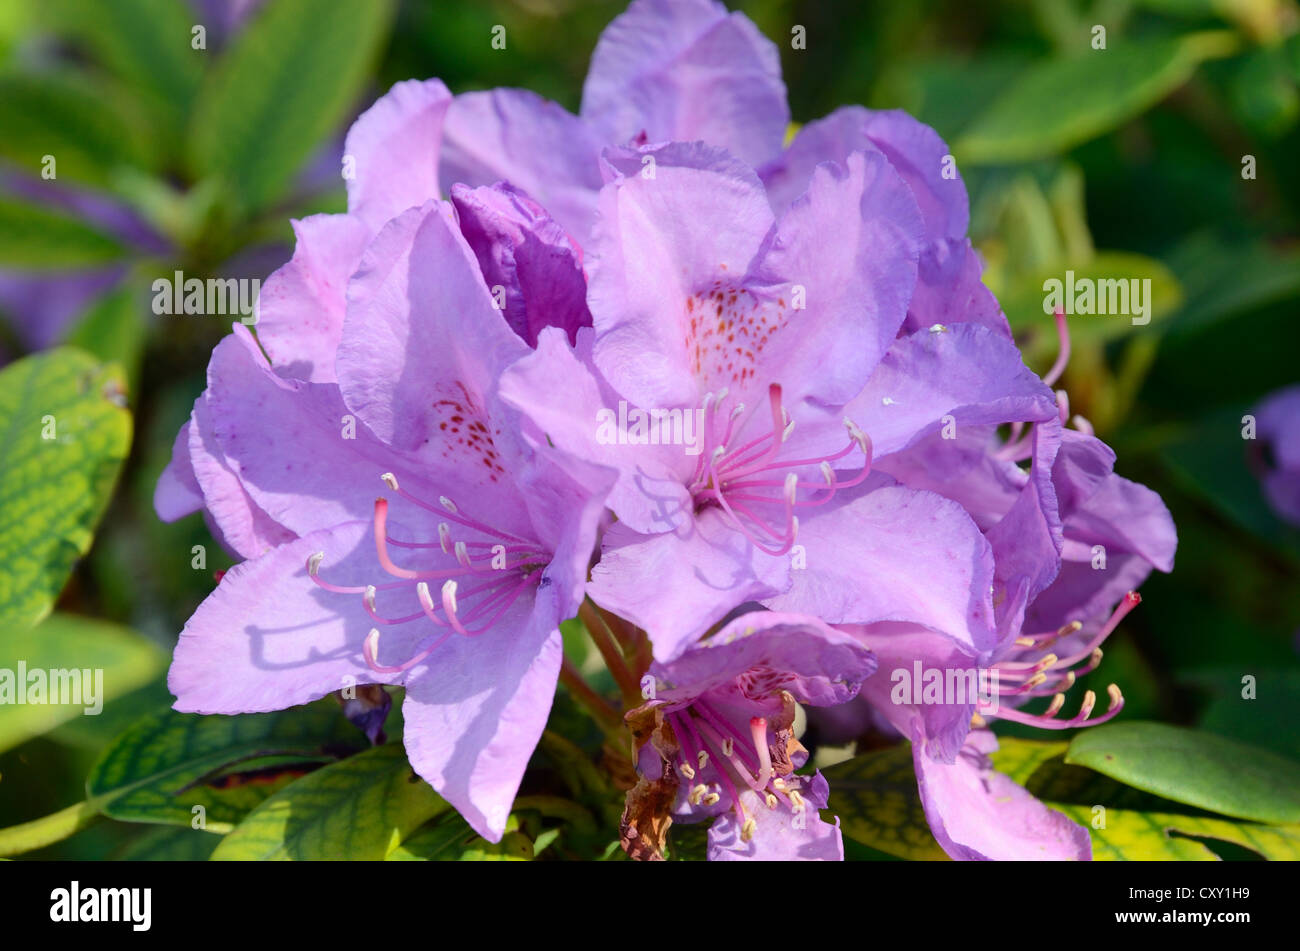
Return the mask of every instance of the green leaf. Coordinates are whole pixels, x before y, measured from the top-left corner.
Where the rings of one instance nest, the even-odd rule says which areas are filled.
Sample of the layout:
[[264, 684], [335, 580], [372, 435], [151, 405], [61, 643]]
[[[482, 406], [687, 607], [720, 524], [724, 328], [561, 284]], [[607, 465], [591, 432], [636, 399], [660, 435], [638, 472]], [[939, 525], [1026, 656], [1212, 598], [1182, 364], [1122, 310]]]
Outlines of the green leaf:
[[21, 74], [0, 76], [0, 127], [6, 131], [0, 138], [0, 154], [37, 176], [48, 168], [46, 156], [53, 157], [55, 180], [72, 179], [103, 187], [112, 184], [115, 172], [121, 165], [153, 166], [148, 131], [140, 117], [123, 108], [118, 99], [108, 96], [89, 79], [66, 74], [31, 76]]
[[284, 788], [255, 809], [224, 839], [213, 854], [213, 860], [312, 860], [335, 859], [372, 860], [388, 858], [418, 827], [450, 807], [411, 769], [401, 744], [390, 744], [372, 749], [312, 773]]
[[77, 559], [89, 549], [94, 531], [131, 442], [131, 417], [125, 409], [120, 369], [101, 365], [88, 355], [71, 348], [60, 348], [17, 361], [0, 371], [0, 444], [5, 448], [0, 458], [0, 630], [27, 627], [39, 622], [49, 611]]
[[168, 826], [149, 829], [114, 857], [118, 861], [206, 861], [220, 841], [220, 837], [210, 833], [183, 827]]
[[903, 745], [866, 753], [821, 771], [830, 785], [829, 810], [840, 817], [842, 834], [860, 843], [888, 854], [911, 860], [946, 860], [947, 856], [932, 835], [920, 800], [910, 745]]
[[5, 198], [0, 200], [0, 267], [28, 270], [49, 270], [82, 268], [105, 264], [123, 256], [125, 250], [117, 240], [85, 224], [78, 219], [37, 205]]
[[52, 25], [81, 39], [107, 65], [142, 95], [168, 135], [163, 141], [174, 140], [191, 108], [205, 66], [213, 55], [209, 50], [192, 49], [192, 31], [197, 18], [186, 0], [115, 0], [111, 4], [95, 0], [47, 0], [47, 7], [42, 12]]
[[1300, 763], [1259, 748], [1200, 731], [1151, 722], [1111, 723], [1082, 732], [1071, 742], [1065, 762], [1089, 767], [1114, 779], [1162, 797], [1232, 817], [1277, 824], [1300, 822]]
[[1181, 335], [1195, 333], [1226, 318], [1300, 295], [1300, 252], [1259, 241], [1247, 242], [1226, 240], [1202, 231], [1179, 243], [1168, 256], [1170, 265], [1186, 291], [1184, 304], [1170, 325], [1170, 333]]
[[189, 142], [189, 163], [198, 175], [219, 177], [249, 210], [257, 209], [279, 197], [305, 159], [344, 118], [360, 92], [368, 70], [386, 35], [395, 5], [389, 0], [361, 3], [340, 3], [335, 0], [271, 0], [234, 42], [214, 72], [206, 80], [195, 107]]
[[385, 857], [390, 861], [530, 861], [534, 854], [533, 843], [518, 828], [518, 820], [513, 815], [508, 819], [506, 831], [500, 843], [491, 843], [480, 836], [457, 814], [448, 812], [419, 829]]
[[[69, 614], [56, 613], [36, 627], [6, 631], [0, 651], [0, 679], [10, 670], [16, 678], [17, 664], [23, 663], [28, 674], [37, 670], [45, 672], [44, 680], [50, 681], [49, 671], [86, 671], [88, 676], [77, 676], [75, 692], [63, 695], [52, 683], [47, 683], [43, 704], [17, 704], [15, 695], [0, 702], [0, 751], [7, 750], [68, 720], [84, 716], [97, 716], [104, 704], [145, 684], [165, 667], [166, 655], [132, 630], [111, 623]], [[17, 691], [23, 692], [24, 682], [16, 682]], [[65, 698], [76, 699], [70, 703], [55, 702]], [[89, 686], [92, 696], [81, 692]], [[0, 699], [5, 695], [0, 685]]]
[[128, 382], [128, 393], [133, 394], [139, 392], [140, 372], [147, 327], [140, 314], [145, 313], [139, 286], [127, 283], [112, 290], [95, 300], [81, 317], [69, 334], [66, 342], [103, 360], [115, 363], [124, 368]]
[[1092, 50], [1070, 58], [1049, 60], [1031, 67], [975, 121], [953, 147], [960, 163], [991, 164], [1019, 162], [1058, 154], [1115, 128], [1152, 106], [1186, 81], [1202, 61], [1233, 54], [1239, 42], [1231, 32], [1211, 31], [1167, 39], [1118, 41], [1105, 50]]
[[233, 716], [203, 716], [166, 711], [147, 716], [119, 737], [94, 766], [87, 781], [88, 795], [98, 801], [103, 812], [113, 818], [129, 821], [190, 825], [196, 814], [194, 806], [202, 806], [208, 832], [227, 832], [269, 795], [300, 777], [304, 771], [365, 746], [364, 737], [344, 718], [335, 699], [327, 698], [319, 702], [274, 713]]
[[1063, 755], [1069, 744], [1004, 737], [999, 737], [1000, 748], [991, 755], [995, 766], [1052, 808], [1064, 813], [1091, 831], [1094, 860], [1217, 860], [1217, 853], [1186, 836], [1218, 840], [1252, 850], [1269, 859], [1300, 859], [1300, 826], [1288, 825], [1271, 826], [1214, 816], [1124, 785], [1083, 766], [1069, 765]]
[[1094, 860], [1162, 861], [1185, 860], [1215, 861], [1221, 858], [1209, 848], [1187, 836], [1224, 841], [1256, 852], [1267, 859], [1295, 861], [1300, 858], [1300, 826], [1269, 826], [1217, 818], [1107, 808], [1104, 814], [1105, 828], [1092, 828], [1095, 812], [1091, 807], [1054, 803], [1054, 807], [1090, 830]]

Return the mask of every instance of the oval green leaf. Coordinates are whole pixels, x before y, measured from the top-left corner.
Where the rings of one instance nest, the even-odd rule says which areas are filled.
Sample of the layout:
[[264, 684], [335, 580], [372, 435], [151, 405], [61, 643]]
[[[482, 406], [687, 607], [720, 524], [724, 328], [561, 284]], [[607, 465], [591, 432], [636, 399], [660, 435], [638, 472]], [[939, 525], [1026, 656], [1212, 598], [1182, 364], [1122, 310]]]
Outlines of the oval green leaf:
[[182, 714], [170, 710], [147, 716], [123, 733], [94, 766], [87, 781], [88, 794], [106, 815], [120, 820], [191, 825], [200, 814], [208, 832], [226, 832], [269, 796], [310, 769], [362, 748], [366, 740], [343, 716], [335, 699], [329, 698], [312, 704], [273, 713], [232, 716]]
[[336, 0], [271, 0], [234, 42], [201, 89], [190, 128], [189, 159], [195, 174], [220, 178], [248, 210], [255, 210], [278, 198], [312, 150], [343, 120], [359, 93], [390, 24], [394, 6], [391, 0], [373, 0], [363, 3], [341, 3]]
[[1300, 763], [1265, 750], [1200, 731], [1152, 722], [1106, 724], [1081, 733], [1070, 743], [1065, 762], [1090, 768], [1123, 783], [1170, 800], [1229, 816], [1266, 823], [1283, 824], [1300, 822]]
[[1202, 61], [1233, 54], [1240, 41], [1229, 31], [1211, 31], [1167, 39], [1117, 41], [1104, 50], [1090, 50], [1069, 58], [1049, 60], [1031, 67], [973, 122], [953, 147], [960, 163], [975, 164], [1013, 163], [1056, 155], [1111, 130], [1152, 106], [1186, 81]]
[[413, 773], [401, 744], [390, 744], [361, 753], [312, 773], [286, 787], [257, 807], [224, 839], [212, 855], [213, 860], [384, 860], [425, 822], [451, 807], [424, 781]]
[[0, 512], [0, 631], [37, 624], [49, 611], [77, 559], [89, 549], [95, 527], [108, 500], [131, 441], [131, 417], [126, 410], [122, 372], [72, 348], [60, 348], [17, 361], [0, 371]]

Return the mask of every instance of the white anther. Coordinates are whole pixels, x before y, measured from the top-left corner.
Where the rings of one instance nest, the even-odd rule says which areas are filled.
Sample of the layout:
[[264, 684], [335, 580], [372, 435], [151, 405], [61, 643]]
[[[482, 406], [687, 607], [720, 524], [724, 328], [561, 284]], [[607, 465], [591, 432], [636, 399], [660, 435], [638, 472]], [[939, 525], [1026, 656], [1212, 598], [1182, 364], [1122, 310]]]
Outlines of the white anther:
[[765, 797], [765, 803], [769, 809], [776, 809], [778, 805], [778, 799], [773, 793], [767, 793]]
[[725, 446], [719, 445], [713, 451], [711, 455], [711, 464], [715, 464], [725, 455], [726, 451]]
[[466, 543], [462, 541], [457, 541], [454, 546], [455, 557], [460, 564], [465, 567], [471, 567], [471, 564], [467, 549]]
[[398, 482], [394, 474], [390, 472], [386, 472], [381, 475], [382, 480], [392, 491], [399, 491], [399, 487]]
[[700, 769], [702, 770], [708, 767], [709, 757], [707, 750], [700, 750], [697, 755], [697, 761]]
[[375, 612], [376, 608], [375, 605], [376, 589], [374, 585], [368, 585], [363, 596], [364, 602], [369, 611]]
[[452, 613], [457, 612], [457, 601], [456, 597], [457, 587], [457, 581], [450, 579], [444, 583], [442, 590], [443, 602], [447, 605]]
[[747, 843], [751, 841], [756, 829], [756, 821], [752, 818], [747, 818], [742, 826], [741, 833], [742, 841]]
[[947, 332], [948, 328], [942, 323], [935, 323], [928, 329], [933, 334], [938, 334]]
[[737, 419], [742, 415], [746, 408], [744, 403], [740, 402], [735, 406], [731, 412], [730, 417], [733, 421]]
[[711, 792], [702, 797], [700, 804], [706, 807], [714, 805], [720, 801], [720, 795], [717, 793]]
[[835, 483], [834, 471], [829, 462], [823, 460], [820, 464], [820, 470], [824, 479], [829, 486], [833, 486]]
[[804, 806], [804, 802], [803, 798], [798, 790], [790, 790], [788, 794], [791, 804], [794, 809], [802, 809]]
[[890, 397], [886, 396], [881, 399], [882, 405], [886, 406], [895, 405], [895, 401]]
[[795, 421], [789, 415], [784, 406], [781, 407], [784, 426], [782, 436], [782, 442], [787, 441], [793, 432], [795, 427]]
[[439, 496], [439, 502], [445, 509], [454, 514], [459, 512], [458, 508], [450, 499], [445, 496]]
[[309, 574], [314, 577], [317, 575], [321, 563], [325, 554], [323, 551], [318, 551], [309, 556], [307, 563]]
[[784, 496], [788, 504], [792, 506], [796, 503], [798, 486], [798, 477], [795, 472], [791, 472], [786, 475], [784, 482]]
[[696, 771], [688, 763], [683, 762], [679, 764], [679, 772], [689, 780], [694, 779], [696, 775]]
[[444, 554], [449, 553], [450, 533], [450, 527], [446, 521], [438, 524], [438, 531], [441, 548]]
[[419, 581], [416, 587], [417, 596], [422, 606], [428, 611], [434, 610], [434, 606], [427, 582]]
[[866, 438], [865, 434], [850, 418], [844, 417], [843, 421], [849, 436], [852, 441], [856, 443], [861, 450], [865, 452]]
[[698, 784], [691, 789], [688, 795], [688, 801], [693, 805], [699, 805], [704, 797], [708, 792], [707, 786], [703, 784]]
[[779, 777], [772, 780], [772, 786], [778, 790], [784, 790], [786, 785], [783, 779]]
[[725, 757], [732, 757], [734, 750], [734, 742], [732, 738], [728, 737], [722, 741], [722, 752]]

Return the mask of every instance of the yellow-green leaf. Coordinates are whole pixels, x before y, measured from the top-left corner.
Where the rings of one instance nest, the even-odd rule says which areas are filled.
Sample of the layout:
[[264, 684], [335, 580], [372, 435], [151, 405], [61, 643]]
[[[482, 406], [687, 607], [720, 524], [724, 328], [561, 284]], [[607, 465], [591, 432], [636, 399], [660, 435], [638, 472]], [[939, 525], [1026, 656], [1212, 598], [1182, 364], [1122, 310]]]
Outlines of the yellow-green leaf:
[[413, 773], [400, 743], [377, 747], [311, 773], [278, 792], [252, 811], [221, 843], [211, 857], [215, 860], [312, 860], [335, 859], [380, 860], [387, 858], [420, 826], [449, 807], [426, 782]]
[[840, 817], [842, 834], [882, 852], [912, 860], [946, 860], [947, 856], [931, 834], [919, 796], [910, 745], [904, 745], [866, 753], [830, 767], [822, 771], [830, 786], [829, 810]]
[[90, 549], [94, 528], [108, 500], [131, 440], [131, 418], [126, 409], [122, 372], [72, 348], [60, 348], [17, 361], [0, 371], [0, 508], [0, 630], [36, 625], [49, 611], [77, 559]]

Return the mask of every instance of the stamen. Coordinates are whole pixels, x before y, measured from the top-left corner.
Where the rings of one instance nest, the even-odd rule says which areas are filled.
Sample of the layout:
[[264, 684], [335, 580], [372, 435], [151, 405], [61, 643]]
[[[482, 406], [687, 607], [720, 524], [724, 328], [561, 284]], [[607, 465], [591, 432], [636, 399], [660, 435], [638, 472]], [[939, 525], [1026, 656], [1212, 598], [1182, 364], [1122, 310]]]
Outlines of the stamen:
[[750, 720], [751, 735], [758, 758], [759, 770], [756, 778], [756, 788], [761, 789], [765, 787], [773, 774], [773, 768], [767, 738], [767, 719], [760, 717], [755, 717]]

